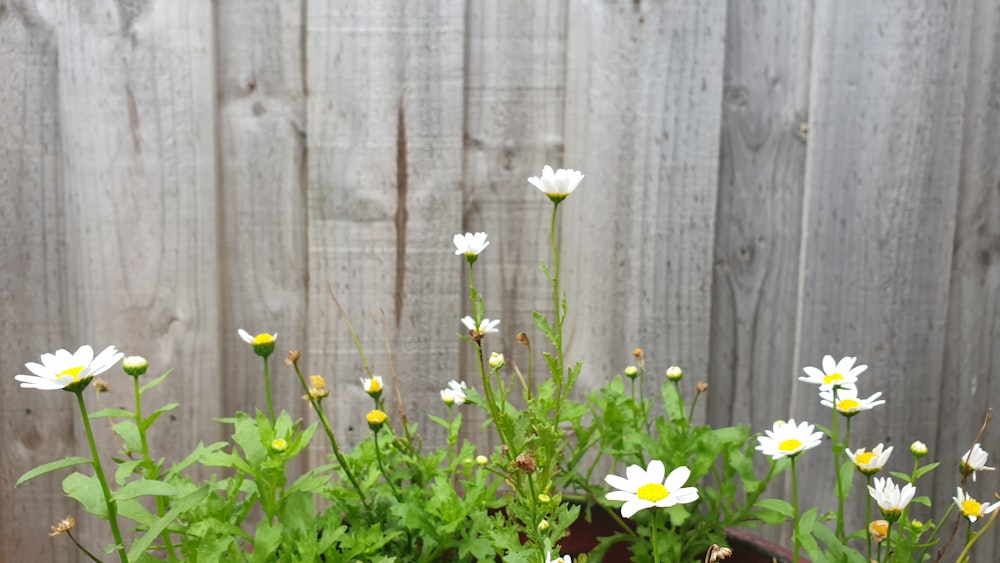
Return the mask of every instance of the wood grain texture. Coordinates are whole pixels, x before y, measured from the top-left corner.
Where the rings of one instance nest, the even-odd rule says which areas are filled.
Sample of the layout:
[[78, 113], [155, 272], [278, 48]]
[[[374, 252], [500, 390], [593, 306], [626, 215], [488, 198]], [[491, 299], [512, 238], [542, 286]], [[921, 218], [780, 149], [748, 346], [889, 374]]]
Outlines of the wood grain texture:
[[[797, 307], [799, 254], [806, 155], [804, 127], [807, 120], [809, 89], [809, 65], [812, 13], [809, 2], [732, 2], [728, 4], [720, 153], [720, 168], [712, 306], [708, 407], [708, 420], [715, 425], [749, 424], [755, 432], [769, 427], [776, 418], [784, 418], [799, 368], [793, 365]], [[768, 527], [757, 531], [776, 541], [788, 536], [777, 527]], [[766, 471], [766, 461], [760, 457], [758, 471]], [[774, 488], [780, 496], [780, 483]]]
[[671, 363], [685, 367], [684, 387], [690, 389], [708, 373], [710, 303], [717, 181], [726, 5], [719, 2], [619, 2], [572, 3], [569, 10], [565, 150], [565, 164], [588, 174], [580, 188], [560, 207], [564, 286], [572, 299], [566, 327], [569, 361], [585, 360], [580, 390], [597, 387], [632, 361], [631, 350], [641, 345], [647, 352], [647, 392], [659, 389], [662, 373]]
[[[879, 442], [896, 445], [900, 451], [890, 468], [908, 470], [905, 450], [913, 440], [935, 437], [939, 404], [944, 347], [959, 171], [963, 99], [971, 5], [899, 2], [877, 3], [818, 3], [814, 31], [803, 250], [801, 264], [799, 339], [795, 365], [819, 365], [823, 355], [855, 356], [870, 367], [859, 383], [861, 397], [882, 390], [888, 404], [854, 419], [850, 447], [872, 447]], [[829, 474], [829, 451], [802, 458], [800, 488], [809, 492], [806, 503], [835, 508]], [[832, 411], [819, 405], [815, 388], [795, 381], [788, 416], [829, 425]], [[861, 526], [860, 517], [848, 523], [850, 530]], [[951, 497], [932, 499], [943, 508]], [[857, 502], [855, 516], [864, 512]]]
[[[364, 372], [350, 336], [329, 296], [333, 289], [357, 329], [372, 369], [386, 377], [388, 411], [395, 428], [399, 417], [383, 336], [385, 328], [394, 346], [393, 359], [404, 404], [414, 422], [441, 405], [437, 390], [457, 373], [459, 316], [461, 291], [460, 262], [454, 256], [451, 237], [461, 226], [462, 83], [464, 22], [463, 2], [379, 2], [360, 4], [309, 3], [307, 44], [309, 187], [309, 344], [305, 360], [314, 372], [326, 375], [337, 407], [330, 416], [342, 442], [352, 443], [368, 434], [363, 415], [373, 406], [358, 382]], [[422, 423], [430, 442], [443, 439], [442, 431]], [[326, 444], [318, 444], [319, 451], [328, 452]]]
[[[544, 371], [544, 361], [537, 351], [549, 349], [544, 336], [535, 328], [532, 313], [537, 310], [551, 318], [553, 307], [550, 287], [540, 267], [541, 260], [551, 261], [548, 233], [552, 203], [526, 180], [529, 176], [538, 176], [546, 163], [559, 168], [563, 162], [563, 146], [566, 58], [566, 15], [564, 5], [526, 0], [514, 2], [471, 2], [468, 15], [465, 96], [466, 101], [464, 163], [463, 225], [457, 231], [488, 232], [491, 243], [475, 265], [477, 288], [486, 301], [486, 317], [501, 320], [500, 333], [484, 340], [485, 352], [503, 352], [508, 364], [527, 371], [527, 350], [516, 342], [517, 332], [525, 331], [535, 348], [534, 368]], [[496, 441], [493, 429], [477, 432], [484, 415], [482, 410], [470, 408], [463, 411], [470, 440], [487, 447]], [[480, 390], [472, 347], [463, 343], [463, 377]], [[472, 313], [466, 292], [461, 309], [463, 315]], [[462, 264], [462, 275], [467, 277], [467, 268]]]
[[[949, 292], [945, 350], [939, 377], [940, 400], [935, 433], [929, 434], [937, 447], [930, 453], [945, 460], [946, 464], [960, 456], [971, 446], [984, 413], [992, 406], [995, 416], [1000, 416], [1000, 382], [997, 378], [1000, 365], [1000, 278], [1000, 164], [996, 157], [996, 148], [1000, 142], [1000, 6], [991, 2], [977, 2], [971, 14], [970, 46], [964, 104], [964, 119], [961, 141], [961, 165], [958, 183], [958, 201]], [[973, 560], [994, 561], [1000, 558], [1000, 535], [992, 533], [979, 542]], [[969, 493], [976, 498], [991, 498], [993, 492], [1000, 488], [1000, 477], [985, 473], [978, 483], [970, 483]], [[935, 472], [934, 486], [935, 500], [955, 494], [956, 479], [951, 471]], [[1000, 451], [1000, 431], [995, 418], [981, 443], [993, 462]]]
[[75, 503], [64, 498], [61, 482], [68, 471], [55, 472], [13, 489], [17, 478], [32, 467], [70, 455], [79, 455], [73, 432], [74, 423], [80, 421], [70, 394], [19, 388], [12, 376], [27, 372], [25, 362], [38, 362], [41, 354], [71, 346], [67, 328], [70, 318], [65, 292], [71, 278], [67, 271], [63, 224], [64, 210], [59, 117], [57, 36], [53, 22], [31, 2], [0, 9], [0, 131], [4, 131], [0, 145], [0, 284], [0, 359], [5, 371], [0, 391], [0, 418], [6, 445], [0, 449], [0, 504], [4, 516], [0, 520], [0, 561], [20, 561], [28, 553], [40, 560], [58, 562], [77, 561], [76, 550], [66, 538], [49, 538], [49, 527], [66, 515], [80, 516]]
[[223, 315], [222, 336], [226, 372], [239, 376], [223, 378], [225, 413], [267, 411], [261, 360], [236, 334], [241, 327], [253, 334], [261, 332], [277, 333], [279, 338], [269, 365], [275, 414], [287, 409], [295, 418], [304, 415], [307, 405], [300, 399], [303, 394], [299, 380], [282, 363], [289, 348], [305, 348], [307, 257], [306, 249], [305, 162], [305, 101], [303, 5], [297, 0], [280, 2], [231, 0], [216, 4], [218, 116], [218, 166], [221, 206]]

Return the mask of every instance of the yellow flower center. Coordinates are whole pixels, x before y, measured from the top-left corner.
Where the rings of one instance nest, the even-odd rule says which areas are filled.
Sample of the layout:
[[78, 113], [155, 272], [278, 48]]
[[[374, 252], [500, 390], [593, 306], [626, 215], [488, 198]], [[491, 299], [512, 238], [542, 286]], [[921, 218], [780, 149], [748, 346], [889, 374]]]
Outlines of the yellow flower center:
[[855, 399], [845, 399], [838, 402], [837, 405], [838, 410], [845, 412], [853, 412], [859, 410], [861, 404]]
[[828, 384], [844, 380], [844, 377], [839, 373], [833, 373], [826, 375], [823, 379], [823, 383]]
[[386, 413], [380, 410], [371, 410], [367, 415], [367, 420], [370, 424], [374, 424], [379, 425], [385, 422], [387, 418]]
[[855, 458], [856, 464], [860, 465], [864, 465], [868, 464], [872, 461], [875, 456], [874, 452], [864, 452], [859, 454]]
[[253, 340], [252, 345], [272, 344], [275, 340], [274, 336], [268, 333], [262, 333], [255, 336]]
[[968, 498], [962, 502], [961, 509], [962, 513], [967, 516], [974, 516], [978, 517], [982, 509], [982, 504], [974, 499]]
[[80, 366], [76, 367], [72, 367], [65, 370], [57, 375], [57, 379], [67, 375], [72, 376], [74, 381], [79, 381], [79, 375], [83, 370], [85, 366]]
[[669, 493], [663, 484], [655, 483], [650, 483], [639, 487], [637, 494], [638, 498], [651, 502], [657, 502], [669, 496]]
[[796, 451], [802, 447], [803, 443], [797, 439], [792, 438], [784, 441], [779, 444], [778, 449], [785, 452], [792, 452]]

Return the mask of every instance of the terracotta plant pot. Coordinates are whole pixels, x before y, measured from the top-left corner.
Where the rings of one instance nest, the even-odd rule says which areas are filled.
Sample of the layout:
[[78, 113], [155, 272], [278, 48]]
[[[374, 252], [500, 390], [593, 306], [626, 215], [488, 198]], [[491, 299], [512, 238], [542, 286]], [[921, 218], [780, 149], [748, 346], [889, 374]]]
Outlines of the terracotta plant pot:
[[[742, 529], [732, 528], [726, 530], [728, 545], [734, 553], [725, 563], [792, 563], [793, 555], [789, 550], [757, 537]], [[575, 557], [583, 553], [588, 553], [597, 546], [599, 537], [611, 534], [618, 525], [602, 510], [593, 510], [591, 522], [586, 521], [581, 517], [569, 528], [569, 535], [560, 541], [561, 553]], [[616, 563], [629, 561], [631, 554], [624, 543], [618, 543], [608, 550], [603, 560], [609, 563]], [[809, 560], [800, 556], [800, 563], [809, 563]]]

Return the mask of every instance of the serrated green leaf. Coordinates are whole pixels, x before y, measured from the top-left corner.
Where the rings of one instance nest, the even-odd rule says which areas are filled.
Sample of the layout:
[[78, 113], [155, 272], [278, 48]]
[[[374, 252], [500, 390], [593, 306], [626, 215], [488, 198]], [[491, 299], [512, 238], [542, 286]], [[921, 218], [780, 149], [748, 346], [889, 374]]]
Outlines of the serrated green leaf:
[[82, 464], [89, 464], [93, 463], [90, 459], [78, 456], [72, 456], [44, 464], [34, 468], [23, 474], [15, 483], [15, 488], [26, 482], [39, 476], [62, 469], [71, 467]]
[[533, 315], [534, 321], [539, 330], [543, 333], [549, 341], [555, 345], [556, 339], [552, 326], [548, 319], [543, 315], [537, 311], [533, 311]]
[[124, 420], [115, 424], [112, 429], [125, 443], [126, 448], [131, 452], [142, 452], [140, 433], [138, 428], [133, 420]]
[[174, 410], [180, 406], [179, 403], [170, 403], [159, 408], [154, 411], [140, 423], [140, 429], [144, 432], [152, 425], [155, 420], [165, 413]]
[[144, 462], [144, 460], [127, 460], [120, 462], [115, 474], [115, 481], [117, 485], [122, 486], [136, 471], [138, 466]]
[[183, 513], [189, 510], [204, 500], [209, 495], [209, 486], [204, 486], [181, 498], [174, 504], [172, 509], [159, 519], [138, 539], [132, 545], [128, 552], [128, 560], [137, 560], [152, 544], [163, 531]]

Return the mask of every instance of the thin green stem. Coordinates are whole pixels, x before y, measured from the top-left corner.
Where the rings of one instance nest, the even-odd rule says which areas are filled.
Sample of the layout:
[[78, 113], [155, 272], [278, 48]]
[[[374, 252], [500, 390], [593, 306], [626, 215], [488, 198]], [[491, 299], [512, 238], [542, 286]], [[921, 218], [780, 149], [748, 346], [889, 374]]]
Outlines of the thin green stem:
[[269, 373], [269, 366], [268, 357], [263, 357], [264, 371], [264, 379], [269, 418], [272, 424], [275, 422], [275, 417], [273, 405]]
[[[145, 426], [144, 428], [141, 403], [141, 389], [139, 383], [139, 376], [132, 376], [134, 384], [135, 422], [139, 432], [146, 479], [155, 480], [159, 478], [159, 468], [151, 456]], [[161, 535], [170, 561], [177, 561], [175, 549], [168, 530], [164, 529]], [[166, 513], [167, 500], [163, 497], [155, 496], [158, 517], [163, 517]]]
[[95, 472], [101, 486], [106, 506], [109, 524], [116, 544], [115, 549], [123, 563], [128, 563], [128, 558], [119, 526], [117, 515], [117, 504], [111, 497], [111, 493], [107, 482], [94, 437], [83, 395], [83, 390], [75, 392], [83, 420], [92, 456]]
[[793, 536], [794, 554], [793, 559], [794, 563], [798, 563], [800, 551], [799, 520], [799, 505], [798, 498], [797, 475], [795, 463], [795, 456], [790, 458], [791, 464], [793, 507]]
[[72, 534], [69, 530], [66, 533], [74, 544], [87, 556], [92, 560], [98, 563], [102, 563], [100, 559], [95, 556], [81, 544], [78, 541]]
[[887, 548], [886, 551], [886, 560], [887, 562], [892, 552], [890, 541], [891, 541], [891, 535], [894, 524], [893, 522], [890, 522], [887, 528], [886, 538], [884, 542]]
[[386, 481], [389, 485], [397, 499], [399, 498], [399, 492], [386, 470], [383, 462], [378, 440], [379, 431], [374, 429], [373, 436], [377, 463], [382, 474]]
[[[870, 494], [866, 494], [866, 516], [865, 523], [866, 527], [871, 525], [872, 519], [872, 500]], [[871, 562], [872, 556], [872, 538], [870, 528], [866, 530], [867, 548], [867, 560]], [[871, 487], [873, 474], [866, 474], [867, 487]]]
[[834, 460], [834, 469], [836, 481], [837, 507], [836, 536], [842, 543], [845, 539], [844, 522], [844, 500], [843, 485], [840, 473], [841, 445], [839, 438], [839, 413], [836, 407], [838, 400], [838, 387], [834, 386], [832, 391], [833, 403], [832, 413], [833, 417], [833, 443], [832, 448]]
[[561, 315], [561, 306], [559, 296], [559, 255], [556, 232], [557, 214], [559, 202], [554, 202], [550, 226], [550, 240], [553, 251], [553, 266], [552, 275], [554, 311], [557, 361], [556, 371], [553, 375], [556, 385], [556, 402], [554, 423], [558, 425], [561, 420], [560, 416], [565, 382], [565, 371], [563, 341], [563, 326], [564, 320]]
[[651, 519], [651, 539], [654, 559], [654, 563], [660, 563], [658, 540], [657, 535], [658, 523], [657, 512], [654, 508]]
[[369, 503], [357, 479], [351, 470], [338, 445], [336, 438], [321, 406], [320, 400], [313, 398], [309, 395], [309, 388], [301, 371], [296, 360], [293, 364], [294, 369], [302, 387], [313, 409], [316, 413], [327, 436], [334, 454], [340, 464], [342, 470], [359, 496], [360, 499], [365, 508], [369, 509]]

